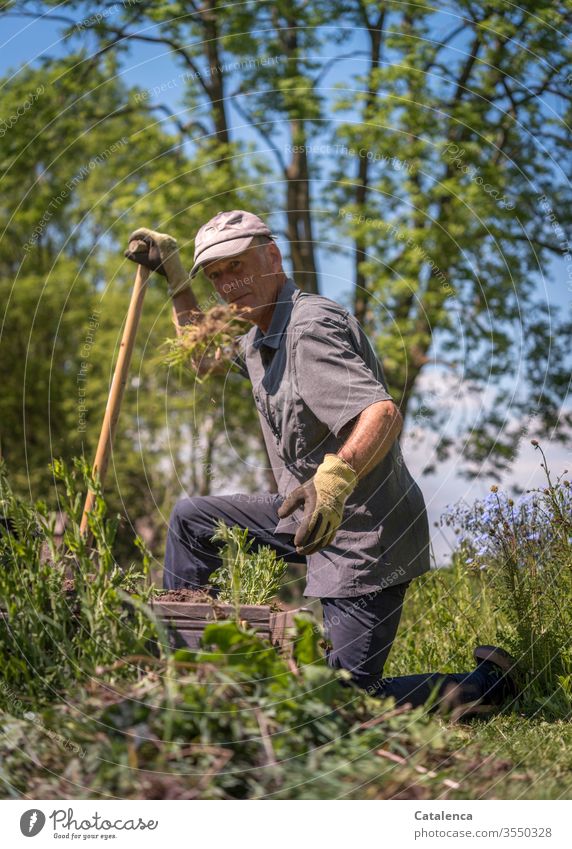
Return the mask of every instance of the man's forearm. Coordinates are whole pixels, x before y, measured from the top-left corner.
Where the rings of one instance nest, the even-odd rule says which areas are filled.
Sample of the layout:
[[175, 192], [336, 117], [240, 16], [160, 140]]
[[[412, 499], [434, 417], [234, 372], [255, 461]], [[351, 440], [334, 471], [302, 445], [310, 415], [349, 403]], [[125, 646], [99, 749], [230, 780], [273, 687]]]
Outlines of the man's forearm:
[[338, 456], [350, 465], [360, 479], [380, 463], [389, 451], [393, 443], [400, 433], [403, 423], [402, 417], [398, 409], [392, 401], [380, 401], [370, 406], [363, 411], [358, 418], [356, 424], [347, 440], [338, 452]]
[[173, 309], [173, 320], [176, 329], [177, 335], [180, 335], [180, 331], [183, 326], [194, 322], [204, 314], [199, 305], [190, 287], [172, 297]]

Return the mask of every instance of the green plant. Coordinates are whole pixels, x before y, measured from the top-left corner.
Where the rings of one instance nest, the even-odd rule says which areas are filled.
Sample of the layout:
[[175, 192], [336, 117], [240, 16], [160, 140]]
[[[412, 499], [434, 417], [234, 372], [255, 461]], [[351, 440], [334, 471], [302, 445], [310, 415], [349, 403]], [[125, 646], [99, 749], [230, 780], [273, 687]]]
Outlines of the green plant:
[[[0, 625], [0, 662], [4, 666], [0, 692], [0, 795], [16, 798], [226, 798], [435, 798], [445, 793], [452, 798], [561, 798], [569, 791], [572, 742], [568, 723], [523, 718], [519, 712], [449, 728], [422, 708], [408, 712], [347, 685], [348, 673], [328, 668], [320, 647], [320, 633], [312, 621], [297, 616], [293, 660], [280, 656], [269, 643], [236, 622], [214, 622], [206, 628], [202, 648], [152, 656], [146, 647], [156, 628], [145, 612], [147, 559], [143, 548], [143, 565], [120, 572], [112, 556], [115, 522], [108, 518], [97, 482], [92, 481], [86, 465], [78, 461], [71, 472], [56, 463], [54, 471], [69, 520], [64, 545], [57, 545], [47, 510], [14, 497], [0, 468], [0, 512], [7, 520], [0, 527], [0, 603], [10, 614]], [[493, 641], [496, 633], [511, 629], [505, 613], [492, 603], [496, 597], [486, 570], [470, 570], [459, 554], [451, 569], [434, 571], [414, 582], [407, 594], [403, 621], [385, 673], [392, 675], [418, 671], [470, 668], [473, 643]], [[95, 541], [89, 550], [77, 530], [87, 482], [97, 490], [96, 508], [90, 519]], [[221, 527], [219, 532], [243, 558], [244, 570], [252, 557], [245, 529]], [[572, 678], [564, 676], [548, 708], [554, 714], [565, 712]], [[62, 579], [74, 573], [76, 585], [73, 596], [62, 593]], [[126, 590], [136, 594], [131, 611], [124, 606]]]
[[[146, 652], [150, 640], [156, 640], [157, 631], [145, 605], [152, 589], [148, 586], [149, 560], [143, 542], [137, 540], [142, 556], [142, 565], [131, 564], [123, 569], [114, 561], [113, 548], [118, 519], [108, 517], [99, 484], [91, 477], [88, 464], [77, 459], [71, 472], [60, 460], [53, 463], [53, 474], [58, 486], [60, 504], [67, 517], [67, 525], [62, 544], [56, 540], [54, 520], [43, 503], [31, 504], [13, 494], [4, 467], [0, 466], [0, 511], [6, 519], [0, 529], [0, 605], [3, 615], [0, 621], [0, 661], [6, 690], [0, 691], [0, 701], [9, 704], [15, 693], [24, 701], [44, 701], [60, 696], [65, 689], [96, 674], [99, 668], [113, 666], [122, 656]], [[88, 486], [96, 491], [95, 505], [88, 521], [93, 540], [90, 547], [79, 531], [83, 501]], [[134, 604], [129, 603], [127, 593], [132, 594]], [[118, 676], [127, 671], [121, 667]]]
[[[88, 695], [77, 693], [77, 701], [59, 705], [43, 713], [43, 724], [68, 741], [67, 748], [47, 736], [37, 723], [10, 720], [10, 741], [0, 738], [0, 753], [6, 786], [36, 798], [94, 797], [239, 799], [250, 798], [385, 798], [413, 785], [418, 799], [444, 787], [440, 776], [417, 766], [437, 756], [444, 742], [435, 720], [420, 709], [412, 712], [396, 711], [389, 702], [382, 705], [359, 690], [342, 686], [343, 675], [328, 668], [323, 658], [309, 653], [308, 634], [300, 632], [300, 639], [306, 643], [304, 663], [300, 668], [279, 656], [268, 642], [230, 622], [209, 624], [203, 639], [209, 650], [182, 650], [166, 661], [148, 662], [146, 672], [138, 682], [126, 682], [115, 688], [111, 699], [108, 688], [94, 685]], [[26, 738], [26, 751], [35, 751], [38, 762], [22, 757], [18, 749]], [[69, 754], [72, 746], [85, 753], [83, 757]]]
[[406, 593], [401, 623], [386, 666], [386, 674], [392, 676], [434, 671], [447, 672], [470, 671], [474, 666], [472, 651], [476, 645], [494, 643], [505, 621], [493, 602], [493, 593], [483, 573], [468, 568], [462, 556], [454, 555], [451, 567], [435, 569], [414, 580]]
[[487, 498], [467, 508], [457, 506], [446, 513], [445, 522], [456, 524], [460, 537], [459, 556], [484, 577], [499, 618], [499, 637], [517, 658], [526, 679], [526, 701], [532, 710], [542, 709], [557, 716], [570, 716], [572, 712], [572, 654], [571, 647], [572, 617], [572, 486], [561, 476], [554, 481], [541, 448], [536, 440], [532, 442], [543, 458], [541, 465], [547, 480], [547, 487], [529, 491], [515, 501], [493, 485]]
[[236, 605], [251, 604], [261, 605], [266, 604], [277, 594], [287, 568], [287, 563], [276, 555], [275, 551], [269, 546], [260, 546], [255, 553], [251, 551], [254, 540], [248, 540], [249, 531], [238, 526], [229, 527], [220, 519], [216, 526], [216, 531], [211, 540], [223, 542], [221, 553], [222, 564], [211, 576], [211, 582], [220, 589], [219, 600]]

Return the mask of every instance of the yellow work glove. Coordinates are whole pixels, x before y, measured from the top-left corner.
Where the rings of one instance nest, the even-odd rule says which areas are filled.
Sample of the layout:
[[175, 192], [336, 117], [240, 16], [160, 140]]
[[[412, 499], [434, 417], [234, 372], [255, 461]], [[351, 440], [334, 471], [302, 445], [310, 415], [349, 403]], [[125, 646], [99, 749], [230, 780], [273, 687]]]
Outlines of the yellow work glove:
[[304, 508], [302, 520], [294, 538], [297, 553], [307, 555], [315, 552], [331, 543], [341, 523], [345, 502], [354, 489], [358, 481], [358, 476], [348, 463], [335, 454], [326, 454], [323, 461], [312, 478], [289, 494], [277, 511], [279, 518], [284, 518], [300, 507]]
[[139, 228], [130, 235], [128, 250], [124, 252], [127, 258], [163, 275], [167, 278], [168, 286], [168, 294], [172, 297], [191, 287], [189, 275], [183, 268], [179, 255], [177, 241], [169, 235], [145, 228]]

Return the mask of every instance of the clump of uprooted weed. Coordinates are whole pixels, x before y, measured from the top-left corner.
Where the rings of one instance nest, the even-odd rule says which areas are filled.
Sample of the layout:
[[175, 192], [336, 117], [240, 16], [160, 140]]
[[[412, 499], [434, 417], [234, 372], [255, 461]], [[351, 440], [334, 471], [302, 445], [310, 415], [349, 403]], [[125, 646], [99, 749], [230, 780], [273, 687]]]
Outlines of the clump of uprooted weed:
[[209, 580], [219, 591], [218, 600], [236, 605], [246, 604], [265, 605], [277, 595], [287, 569], [287, 563], [269, 546], [259, 546], [256, 552], [251, 551], [254, 540], [248, 540], [249, 531], [238, 526], [229, 527], [220, 519], [216, 526], [216, 531], [212, 539], [223, 543], [221, 554], [222, 562], [220, 567], [212, 573]]
[[544, 454], [535, 440], [535, 447], [543, 456], [542, 467], [547, 479], [546, 487], [529, 491], [515, 500], [494, 486], [488, 497], [470, 507], [458, 505], [447, 512], [441, 521], [456, 528], [459, 536], [459, 548], [466, 561], [472, 568], [481, 570], [490, 589], [490, 595], [504, 623], [499, 636], [516, 656], [525, 675], [526, 701], [536, 711], [540, 705], [547, 714], [569, 717], [572, 713], [572, 649], [570, 638], [572, 631], [572, 487], [563, 475], [554, 480], [549, 472]]
[[[141, 541], [142, 564], [121, 569], [114, 559], [113, 548], [118, 520], [107, 516], [105, 503], [98, 484], [91, 478], [87, 464], [78, 460], [71, 471], [57, 460], [53, 466], [61, 509], [68, 515], [63, 541], [57, 540], [54, 520], [44, 503], [32, 504], [16, 496], [11, 489], [4, 467], [0, 467], [0, 513], [5, 518], [0, 527], [0, 657], [4, 686], [0, 691], [0, 703], [9, 706], [16, 696], [25, 702], [55, 698], [68, 686], [85, 680], [101, 666], [108, 666], [122, 656], [139, 652], [157, 635], [152, 619], [144, 611], [150, 591], [148, 587], [149, 560]], [[83, 500], [88, 486], [95, 490], [95, 506], [88, 520], [93, 541], [89, 544], [80, 531]]]
[[182, 326], [177, 337], [166, 341], [167, 353], [165, 359], [166, 364], [172, 367], [190, 366], [195, 373], [205, 377], [221, 372], [224, 366], [229, 367], [239, 352], [238, 337], [246, 332], [251, 325], [239, 316], [236, 305], [216, 305], [207, 311], [193, 323]]

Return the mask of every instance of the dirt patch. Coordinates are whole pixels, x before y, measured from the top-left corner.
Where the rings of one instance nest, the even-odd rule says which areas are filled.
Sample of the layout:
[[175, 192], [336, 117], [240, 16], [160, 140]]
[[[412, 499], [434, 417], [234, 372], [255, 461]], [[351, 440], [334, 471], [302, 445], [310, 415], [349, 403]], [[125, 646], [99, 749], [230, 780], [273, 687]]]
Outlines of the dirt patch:
[[195, 590], [184, 588], [168, 591], [155, 595], [154, 600], [160, 602], [183, 602], [206, 603], [216, 604], [216, 599], [204, 590]]

